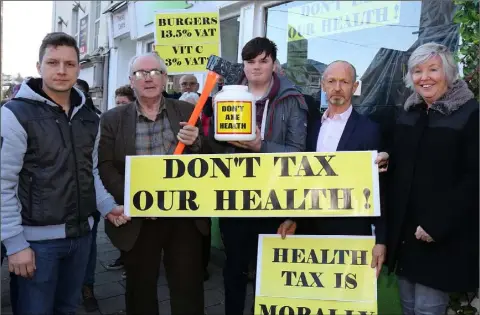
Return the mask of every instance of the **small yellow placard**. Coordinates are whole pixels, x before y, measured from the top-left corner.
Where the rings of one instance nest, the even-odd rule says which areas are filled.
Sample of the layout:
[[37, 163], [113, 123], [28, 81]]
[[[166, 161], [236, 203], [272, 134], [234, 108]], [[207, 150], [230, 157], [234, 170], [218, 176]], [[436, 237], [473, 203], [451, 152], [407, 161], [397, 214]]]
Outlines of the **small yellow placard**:
[[219, 134], [229, 135], [234, 134], [252, 134], [252, 102], [228, 101], [224, 101], [222, 102], [216, 102], [216, 122], [217, 120], [216, 133]]

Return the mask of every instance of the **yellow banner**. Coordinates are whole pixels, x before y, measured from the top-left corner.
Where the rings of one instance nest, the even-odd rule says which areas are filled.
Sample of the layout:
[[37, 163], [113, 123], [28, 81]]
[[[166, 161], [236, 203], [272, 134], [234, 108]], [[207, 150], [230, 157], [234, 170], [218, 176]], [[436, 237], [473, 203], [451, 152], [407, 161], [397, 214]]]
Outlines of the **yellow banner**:
[[258, 249], [256, 296], [302, 299], [318, 299], [330, 301], [353, 301], [372, 302], [376, 301], [376, 278], [375, 269], [370, 267], [372, 258], [371, 251], [375, 244], [374, 236], [357, 237], [353, 236], [290, 236], [282, 240], [279, 235], [260, 235]]
[[356, 0], [340, 1], [314, 1], [294, 7], [288, 8], [288, 41], [295, 41], [299, 40], [319, 37], [323, 37], [335, 34], [360, 30], [365, 29], [397, 24], [400, 22], [400, 11], [401, 1], [364, 1]]
[[255, 297], [255, 309], [254, 314], [259, 315], [332, 315], [377, 315], [377, 302], [354, 302], [332, 301], [313, 300], [286, 298], [262, 297]]
[[378, 168], [374, 162], [377, 155], [376, 151], [313, 153], [290, 153], [203, 155], [127, 156], [126, 164], [125, 198], [124, 203], [126, 213], [133, 217], [259, 217], [380, 216], [378, 177]]
[[205, 72], [207, 61], [212, 54], [219, 55], [220, 31], [219, 27], [220, 23], [219, 12], [194, 12], [186, 13], [182, 12], [166, 13], [157, 13], [155, 16], [155, 49], [166, 62], [170, 74], [176, 73]]

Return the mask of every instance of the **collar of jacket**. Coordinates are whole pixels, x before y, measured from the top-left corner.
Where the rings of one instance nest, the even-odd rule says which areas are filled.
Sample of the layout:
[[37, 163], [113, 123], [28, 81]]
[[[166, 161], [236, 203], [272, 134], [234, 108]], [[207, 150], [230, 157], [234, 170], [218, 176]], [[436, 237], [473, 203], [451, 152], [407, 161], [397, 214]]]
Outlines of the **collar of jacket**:
[[[433, 103], [430, 109], [435, 110], [439, 112], [444, 115], [449, 115], [458, 110], [461, 106], [474, 97], [474, 94], [469, 90], [468, 86], [464, 80], [458, 80], [454, 82], [452, 87], [448, 89], [444, 95], [440, 99]], [[405, 110], [408, 111], [421, 105], [425, 103], [422, 97], [416, 92], [406, 99], [404, 107]]]

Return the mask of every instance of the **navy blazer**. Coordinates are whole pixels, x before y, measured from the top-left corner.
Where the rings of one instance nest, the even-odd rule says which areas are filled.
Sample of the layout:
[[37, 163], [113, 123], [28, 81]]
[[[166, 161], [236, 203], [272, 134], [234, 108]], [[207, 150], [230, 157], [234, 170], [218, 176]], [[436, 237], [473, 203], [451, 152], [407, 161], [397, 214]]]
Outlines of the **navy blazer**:
[[[375, 224], [376, 243], [385, 244], [385, 220], [383, 214], [379, 217], [355, 218], [356, 217], [336, 218], [327, 217], [323, 218], [297, 218], [298, 234], [315, 235], [372, 235], [371, 225]], [[367, 117], [359, 114], [354, 108], [347, 122], [336, 151], [358, 151], [379, 150], [381, 145], [381, 136], [380, 127], [374, 122]], [[321, 126], [321, 117], [316, 117], [315, 121], [310, 121], [307, 131], [307, 141], [306, 148], [308, 152], [316, 152], [317, 142]]]

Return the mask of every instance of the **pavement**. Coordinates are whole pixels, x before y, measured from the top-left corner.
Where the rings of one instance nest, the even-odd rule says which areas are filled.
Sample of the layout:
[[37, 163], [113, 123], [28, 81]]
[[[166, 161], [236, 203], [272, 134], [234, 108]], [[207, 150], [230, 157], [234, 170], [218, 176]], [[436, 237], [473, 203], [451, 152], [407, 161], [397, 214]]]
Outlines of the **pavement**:
[[[125, 314], [125, 302], [124, 298], [125, 288], [125, 281], [121, 276], [123, 269], [113, 271], [109, 271], [104, 267], [114, 261], [119, 256], [119, 252], [110, 242], [104, 231], [103, 220], [99, 225], [97, 240], [97, 259], [95, 279], [95, 294], [99, 303], [99, 310], [88, 314], [81, 305], [76, 315], [110, 315]], [[222, 269], [224, 261], [223, 252], [213, 247], [210, 262], [208, 269], [210, 274], [210, 279], [204, 283], [205, 297], [205, 315], [224, 315], [224, 295]], [[160, 315], [171, 315], [169, 300], [169, 292], [165, 276], [165, 271], [162, 264], [160, 267], [160, 275], [158, 283], [158, 295]], [[8, 268], [5, 261], [1, 269], [1, 309], [0, 314], [11, 315]], [[253, 288], [250, 282], [247, 288], [247, 300], [244, 314], [249, 314], [253, 301]], [[480, 302], [478, 298], [471, 304], [480, 310]], [[450, 308], [447, 315], [456, 314]]]
[[[125, 281], [121, 276], [123, 269], [113, 271], [109, 271], [104, 267], [114, 261], [119, 256], [119, 252], [110, 242], [104, 231], [103, 220], [99, 226], [97, 238], [97, 259], [94, 291], [99, 303], [99, 310], [88, 314], [81, 305], [77, 313], [79, 315], [111, 315], [116, 314], [125, 310], [125, 302], [124, 298], [125, 288]], [[212, 247], [212, 253], [210, 263], [208, 268], [210, 275], [210, 279], [204, 283], [205, 297], [205, 314], [210, 315], [224, 315], [224, 297], [222, 269], [224, 259], [222, 251]], [[160, 275], [158, 283], [158, 295], [160, 315], [170, 315], [169, 292], [165, 276], [165, 272], [162, 264], [160, 268]], [[10, 302], [9, 281], [8, 267], [5, 261], [1, 269], [1, 315], [12, 314]], [[247, 289], [247, 298], [245, 312], [246, 315], [250, 309], [253, 302], [253, 288], [251, 282]]]

